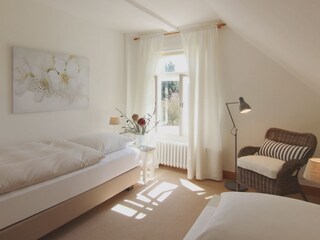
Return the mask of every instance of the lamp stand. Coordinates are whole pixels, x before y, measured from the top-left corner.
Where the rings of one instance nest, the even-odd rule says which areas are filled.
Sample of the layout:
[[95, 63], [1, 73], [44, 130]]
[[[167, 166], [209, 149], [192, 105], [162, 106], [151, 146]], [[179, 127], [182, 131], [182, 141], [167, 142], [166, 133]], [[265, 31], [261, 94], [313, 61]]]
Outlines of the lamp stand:
[[231, 113], [229, 108], [229, 104], [236, 104], [239, 102], [229, 102], [231, 103], [226, 103], [226, 104], [230, 118], [231, 118], [233, 125], [233, 127], [230, 132], [234, 137], [234, 145], [235, 149], [234, 153], [235, 167], [235, 180], [226, 181], [225, 183], [225, 187], [230, 190], [233, 191], [246, 191], [248, 188], [246, 186], [238, 184], [237, 181], [237, 131], [238, 131], [237, 127], [236, 127]]

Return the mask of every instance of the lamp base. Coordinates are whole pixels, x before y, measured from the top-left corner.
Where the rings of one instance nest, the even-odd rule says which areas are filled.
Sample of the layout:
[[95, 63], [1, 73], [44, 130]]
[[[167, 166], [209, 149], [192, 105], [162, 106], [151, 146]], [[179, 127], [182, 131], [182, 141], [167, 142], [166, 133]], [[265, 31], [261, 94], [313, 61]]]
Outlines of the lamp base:
[[[231, 180], [232, 181], [226, 181], [224, 185], [226, 186], [224, 187], [232, 191], [236, 191], [236, 184], [237, 184], [236, 182]], [[238, 191], [243, 192], [248, 190], [249, 189], [245, 186], [240, 184], [238, 184]]]

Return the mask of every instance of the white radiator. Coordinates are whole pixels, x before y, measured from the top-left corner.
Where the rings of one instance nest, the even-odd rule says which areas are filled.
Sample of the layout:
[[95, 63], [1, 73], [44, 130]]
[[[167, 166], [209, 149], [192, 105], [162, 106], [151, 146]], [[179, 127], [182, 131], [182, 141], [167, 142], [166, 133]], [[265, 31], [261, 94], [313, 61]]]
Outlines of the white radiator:
[[157, 142], [157, 157], [158, 163], [164, 165], [183, 169], [187, 169], [187, 160], [188, 146], [186, 143], [172, 142]]

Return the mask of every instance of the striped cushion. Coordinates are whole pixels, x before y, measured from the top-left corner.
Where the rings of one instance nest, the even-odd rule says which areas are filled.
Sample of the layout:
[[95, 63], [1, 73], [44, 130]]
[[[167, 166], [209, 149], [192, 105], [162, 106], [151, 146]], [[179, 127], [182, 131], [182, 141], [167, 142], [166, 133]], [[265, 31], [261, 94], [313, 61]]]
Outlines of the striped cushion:
[[283, 160], [285, 161], [293, 159], [300, 159], [304, 157], [310, 149], [310, 148], [306, 147], [291, 145], [273, 141], [268, 139], [265, 140], [265, 141], [258, 152], [258, 155], [271, 157]]

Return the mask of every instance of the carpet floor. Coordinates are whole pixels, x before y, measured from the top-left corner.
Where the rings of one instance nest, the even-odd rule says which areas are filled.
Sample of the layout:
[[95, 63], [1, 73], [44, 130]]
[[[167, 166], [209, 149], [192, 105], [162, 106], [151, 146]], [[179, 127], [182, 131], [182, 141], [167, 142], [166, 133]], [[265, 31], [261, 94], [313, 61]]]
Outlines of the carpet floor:
[[[180, 240], [184, 237], [203, 209], [212, 195], [219, 194], [228, 190], [224, 188], [223, 182], [219, 182], [208, 180], [199, 181], [195, 180], [191, 181], [187, 179], [186, 172], [172, 168], [161, 167], [155, 171], [155, 178], [146, 185], [137, 183], [132, 191], [124, 191], [79, 217], [42, 238], [42, 240], [60, 239], [63, 240], [128, 240]], [[311, 198], [310, 201], [320, 203], [320, 198]], [[299, 196], [292, 196], [298, 199]]]

